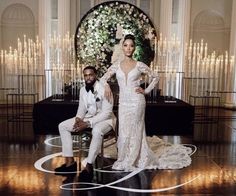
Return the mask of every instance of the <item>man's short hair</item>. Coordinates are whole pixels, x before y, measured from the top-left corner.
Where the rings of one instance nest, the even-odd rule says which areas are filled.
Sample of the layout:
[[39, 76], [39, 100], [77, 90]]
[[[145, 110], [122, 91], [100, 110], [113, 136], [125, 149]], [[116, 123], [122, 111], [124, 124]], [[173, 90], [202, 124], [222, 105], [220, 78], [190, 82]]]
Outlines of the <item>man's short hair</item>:
[[95, 67], [93, 66], [86, 66], [83, 70], [83, 72], [88, 69], [89, 69], [93, 70], [96, 75], [97, 73], [97, 71]]

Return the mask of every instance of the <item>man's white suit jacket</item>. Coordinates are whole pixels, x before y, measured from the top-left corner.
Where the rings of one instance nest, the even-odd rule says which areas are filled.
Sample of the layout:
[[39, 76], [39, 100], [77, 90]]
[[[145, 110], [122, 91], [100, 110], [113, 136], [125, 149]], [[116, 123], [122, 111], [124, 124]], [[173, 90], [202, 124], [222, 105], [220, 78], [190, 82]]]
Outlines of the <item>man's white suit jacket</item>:
[[112, 99], [112, 103], [108, 102], [108, 101], [104, 96], [104, 86], [98, 81], [96, 81], [94, 85], [94, 92], [92, 93], [91, 91], [87, 92], [84, 85], [80, 90], [79, 103], [79, 104], [76, 116], [80, 118], [90, 122], [91, 128], [97, 123], [103, 121], [107, 122], [115, 131], [116, 119], [116, 118], [112, 111], [113, 111], [113, 97]]

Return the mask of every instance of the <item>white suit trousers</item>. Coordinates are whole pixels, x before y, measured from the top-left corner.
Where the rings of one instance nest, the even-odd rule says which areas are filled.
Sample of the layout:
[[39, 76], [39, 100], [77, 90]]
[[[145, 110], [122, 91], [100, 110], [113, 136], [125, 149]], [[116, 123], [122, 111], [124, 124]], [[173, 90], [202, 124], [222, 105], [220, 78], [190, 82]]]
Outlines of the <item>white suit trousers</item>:
[[[112, 126], [107, 123], [103, 121], [98, 123], [97, 123], [93, 126], [92, 133], [92, 139], [90, 144], [89, 151], [87, 159], [87, 162], [92, 164], [95, 160], [100, 151], [102, 143], [103, 136], [112, 129]], [[62, 156], [67, 157], [73, 157], [73, 143], [71, 133], [73, 129], [73, 126], [75, 122], [75, 117], [64, 121], [60, 123], [58, 127], [61, 138], [62, 146]]]

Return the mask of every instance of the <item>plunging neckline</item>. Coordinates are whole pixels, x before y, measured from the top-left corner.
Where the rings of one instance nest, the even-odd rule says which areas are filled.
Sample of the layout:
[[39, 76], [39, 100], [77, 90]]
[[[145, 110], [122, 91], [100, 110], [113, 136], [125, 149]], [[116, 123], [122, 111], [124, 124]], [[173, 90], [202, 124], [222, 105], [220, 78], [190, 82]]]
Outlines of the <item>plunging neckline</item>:
[[133, 68], [131, 69], [129, 69], [131, 70], [127, 72], [127, 74], [122, 70], [121, 66], [121, 62], [119, 63], [119, 67], [122, 73], [124, 74], [125, 78], [125, 83], [127, 87], [127, 79], [130, 72], [132, 72], [137, 66], [138, 62], [137, 60]]

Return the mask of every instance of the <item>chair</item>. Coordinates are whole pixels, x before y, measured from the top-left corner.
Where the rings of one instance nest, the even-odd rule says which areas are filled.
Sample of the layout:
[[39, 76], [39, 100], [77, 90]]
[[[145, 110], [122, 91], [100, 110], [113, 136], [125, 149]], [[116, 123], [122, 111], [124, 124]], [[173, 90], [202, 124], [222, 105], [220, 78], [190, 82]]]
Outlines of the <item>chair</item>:
[[[84, 151], [88, 151], [90, 144], [92, 136], [92, 130], [93, 129], [89, 128], [85, 130], [80, 132], [72, 132], [73, 140], [74, 143], [76, 143], [76, 146], [79, 150], [79, 158], [81, 159], [81, 152]], [[117, 139], [117, 124], [115, 129], [116, 130], [112, 129], [103, 136], [102, 146], [101, 147], [101, 151], [99, 155], [97, 155], [101, 157], [101, 165], [103, 168], [104, 160], [104, 148], [106, 148], [116, 143]], [[112, 139], [115, 138], [115, 141], [108, 144], [105, 144]], [[81, 170], [81, 161], [79, 163], [79, 170]], [[98, 165], [97, 160], [96, 158], [96, 165]]]
[[[118, 138], [118, 105], [119, 95], [117, 90], [116, 88], [116, 93], [112, 94], [114, 95], [114, 103], [113, 112], [116, 117], [116, 124], [115, 129], [112, 129], [104, 135], [100, 153], [98, 156], [100, 155], [102, 162], [101, 160], [101, 165], [103, 168], [104, 160], [104, 148], [106, 148], [116, 143]], [[91, 128], [89, 128], [84, 131], [80, 132], [72, 132], [72, 135], [75, 136], [75, 140], [78, 144], [79, 152], [79, 158], [81, 158], [81, 151], [88, 151], [90, 144], [92, 136]], [[114, 138], [115, 136], [115, 142], [110, 143], [106, 145], [106, 141], [107, 142]], [[79, 170], [81, 170], [81, 160], [79, 163]], [[96, 160], [96, 165], [98, 165], [97, 162]]]

